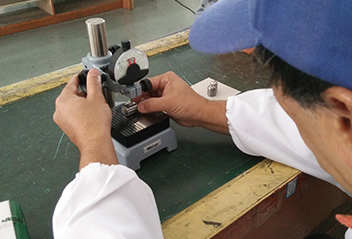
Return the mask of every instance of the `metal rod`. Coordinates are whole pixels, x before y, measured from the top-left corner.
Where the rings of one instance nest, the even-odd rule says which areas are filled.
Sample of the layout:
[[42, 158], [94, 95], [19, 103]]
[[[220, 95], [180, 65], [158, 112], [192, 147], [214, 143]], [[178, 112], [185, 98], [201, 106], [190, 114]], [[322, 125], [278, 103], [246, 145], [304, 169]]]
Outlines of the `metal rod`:
[[87, 20], [86, 19], [86, 24], [87, 28], [90, 47], [91, 51], [91, 55], [94, 57], [103, 57], [107, 55], [108, 55], [108, 48], [106, 30], [105, 20], [101, 18], [92, 18]]
[[138, 111], [138, 108], [137, 103], [130, 101], [125, 103], [124, 103], [121, 108], [121, 113], [126, 117], [128, 117], [134, 114]]

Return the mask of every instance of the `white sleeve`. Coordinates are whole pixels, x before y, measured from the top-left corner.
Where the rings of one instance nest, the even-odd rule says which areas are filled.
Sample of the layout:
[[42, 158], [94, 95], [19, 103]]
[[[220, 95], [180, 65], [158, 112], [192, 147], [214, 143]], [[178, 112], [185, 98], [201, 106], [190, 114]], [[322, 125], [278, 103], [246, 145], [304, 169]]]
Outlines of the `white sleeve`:
[[152, 192], [148, 185], [138, 178], [135, 172], [126, 167], [119, 165], [115, 165], [109, 166], [98, 163], [91, 163], [76, 174], [76, 178], [66, 186], [56, 206], [53, 217], [53, 231], [55, 239], [75, 239], [79, 238], [90, 239], [102, 238], [107, 239], [113, 238], [134, 239], [146, 238], [153, 239], [158, 239], [163, 238], [160, 221], [154, 197]]
[[306, 173], [331, 183], [341, 188], [341, 187], [327, 172], [320, 167], [314, 155], [304, 142], [294, 122], [281, 107], [274, 95], [272, 89], [261, 89], [250, 91], [228, 98], [227, 103], [226, 115], [228, 119], [229, 129], [231, 135], [237, 147], [245, 153], [252, 155], [265, 157], [300, 170]]
[[345, 234], [345, 239], [352, 239], [352, 229], [350, 228], [349, 227]]

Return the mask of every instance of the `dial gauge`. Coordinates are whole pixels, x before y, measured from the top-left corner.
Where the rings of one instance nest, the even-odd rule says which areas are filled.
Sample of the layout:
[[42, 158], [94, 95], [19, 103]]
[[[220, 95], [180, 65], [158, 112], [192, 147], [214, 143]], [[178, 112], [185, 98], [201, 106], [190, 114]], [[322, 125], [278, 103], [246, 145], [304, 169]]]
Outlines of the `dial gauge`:
[[115, 64], [114, 71], [114, 76], [116, 81], [117, 81], [126, 75], [128, 68], [133, 64], [137, 64], [141, 70], [147, 70], [149, 67], [148, 59], [145, 53], [137, 49], [133, 48], [122, 53], [117, 60]]

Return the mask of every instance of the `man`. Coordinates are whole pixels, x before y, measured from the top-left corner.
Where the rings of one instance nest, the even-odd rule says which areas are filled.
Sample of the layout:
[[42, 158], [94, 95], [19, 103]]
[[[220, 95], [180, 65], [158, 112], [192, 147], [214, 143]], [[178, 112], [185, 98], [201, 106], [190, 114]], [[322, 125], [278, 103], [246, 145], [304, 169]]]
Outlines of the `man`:
[[[266, 63], [271, 63], [274, 71], [273, 88], [246, 92], [238, 96], [231, 97], [226, 101], [209, 101], [198, 95], [175, 74], [170, 72], [151, 79], [153, 87], [152, 93], [143, 95], [143, 99], [138, 105], [138, 110], [143, 113], [155, 111], [165, 111], [178, 123], [186, 127], [199, 126], [221, 133], [230, 134], [236, 145], [246, 153], [264, 156], [297, 168], [305, 172], [334, 184], [348, 193], [352, 193], [352, 82], [351, 78], [352, 54], [352, 4], [349, 0], [339, 1], [322, 0], [315, 1], [221, 0], [210, 7], [198, 17], [190, 32], [190, 44], [196, 50], [213, 54], [235, 51], [257, 46], [256, 55]], [[81, 154], [80, 172], [65, 190], [56, 208], [53, 220], [54, 234], [56, 238], [155, 238], [162, 238], [157, 212], [151, 191], [132, 171], [119, 165], [114, 152], [110, 138], [110, 130], [111, 114], [102, 97], [98, 70], [91, 70], [88, 76], [87, 97], [82, 96], [78, 91], [78, 82], [76, 77], [72, 78], [57, 100], [54, 120], [78, 147]], [[352, 233], [350, 229], [346, 232], [345, 238], [352, 239]], [[139, 205], [143, 197], [143, 208]]]

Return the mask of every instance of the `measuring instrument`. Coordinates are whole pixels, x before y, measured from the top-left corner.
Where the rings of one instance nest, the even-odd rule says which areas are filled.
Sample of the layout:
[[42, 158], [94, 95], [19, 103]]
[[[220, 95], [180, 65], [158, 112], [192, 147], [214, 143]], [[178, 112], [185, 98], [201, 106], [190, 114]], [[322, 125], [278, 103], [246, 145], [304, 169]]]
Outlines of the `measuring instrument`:
[[[81, 60], [84, 68], [78, 75], [81, 90], [86, 92], [86, 78], [89, 70], [95, 68], [100, 71], [104, 96], [112, 111], [112, 120], [111, 133], [114, 146], [118, 159], [119, 163], [135, 170], [140, 169], [140, 162], [144, 159], [165, 148], [170, 152], [178, 147], [174, 130], [170, 126], [170, 119], [168, 115], [162, 112], [157, 112], [145, 114], [138, 113], [137, 105], [134, 101], [135, 98], [142, 95], [142, 91], [147, 92], [152, 89], [152, 85], [149, 79], [145, 78], [149, 71], [149, 65], [148, 58], [144, 52], [132, 47], [130, 41], [122, 41], [120, 45], [115, 45], [108, 47], [107, 42], [105, 20], [101, 18], [91, 18], [86, 21], [90, 47], [90, 52]], [[126, 96], [128, 100], [118, 101], [118, 95]]]

